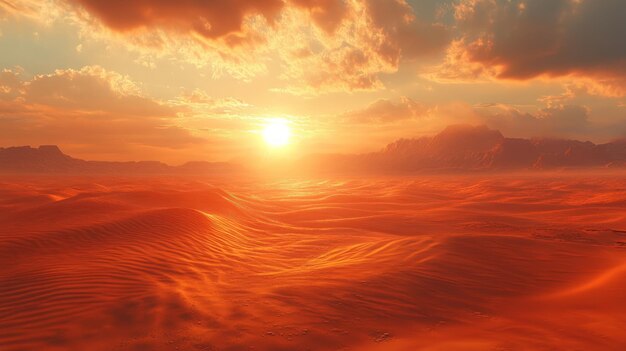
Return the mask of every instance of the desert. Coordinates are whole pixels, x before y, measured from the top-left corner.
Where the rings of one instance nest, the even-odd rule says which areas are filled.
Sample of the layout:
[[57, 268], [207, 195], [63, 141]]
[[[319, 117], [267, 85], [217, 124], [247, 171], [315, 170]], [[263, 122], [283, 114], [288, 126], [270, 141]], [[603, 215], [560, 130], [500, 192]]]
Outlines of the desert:
[[1, 182], [0, 249], [0, 344], [3, 350], [546, 350], [621, 350], [626, 341], [623, 331], [626, 321], [622, 300], [626, 290], [626, 185], [623, 174], [521, 174], [490, 176], [435, 176], [356, 179], [274, 181], [215, 179], [211, 181], [176, 177], [69, 177], [35, 176], [15, 178], [6, 175]]

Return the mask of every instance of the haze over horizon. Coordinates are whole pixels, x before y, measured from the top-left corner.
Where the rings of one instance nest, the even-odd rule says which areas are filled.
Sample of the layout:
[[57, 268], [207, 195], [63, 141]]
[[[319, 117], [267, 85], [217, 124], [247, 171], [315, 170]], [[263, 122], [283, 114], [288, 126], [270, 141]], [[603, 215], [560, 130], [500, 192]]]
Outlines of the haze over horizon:
[[375, 175], [409, 174], [419, 172], [436, 172], [443, 174], [453, 172], [543, 170], [600, 170], [610, 168], [621, 169], [626, 168], [626, 138], [602, 144], [595, 144], [589, 141], [549, 138], [509, 138], [497, 130], [491, 129], [484, 125], [475, 126], [459, 124], [448, 126], [435, 135], [409, 139], [399, 139], [378, 150], [358, 154], [318, 153], [313, 152], [296, 158], [284, 155], [258, 160], [247, 159], [242, 162], [214, 162], [210, 160], [190, 160], [180, 164], [170, 165], [154, 160], [108, 161], [79, 159], [63, 152], [57, 145], [23, 146], [0, 148], [0, 173], [6, 173], [95, 174], [100, 173], [126, 175], [133, 174], [156, 175], [161, 174], [210, 175], [239, 174], [253, 174], [282, 177], [357, 175], [364, 177]]

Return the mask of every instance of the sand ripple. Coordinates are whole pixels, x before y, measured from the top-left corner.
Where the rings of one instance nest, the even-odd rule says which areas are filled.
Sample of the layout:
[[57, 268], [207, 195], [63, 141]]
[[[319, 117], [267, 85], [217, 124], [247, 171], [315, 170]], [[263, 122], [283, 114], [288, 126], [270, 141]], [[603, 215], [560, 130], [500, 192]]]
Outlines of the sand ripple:
[[615, 176], [561, 178], [543, 176], [539, 178], [517, 176], [358, 180], [257, 182], [245, 181], [208, 183], [187, 179], [74, 179], [70, 182], [57, 179], [5, 180], [0, 183], [0, 350], [341, 350], [551, 350], [556, 349], [623, 350], [626, 345], [626, 311], [622, 300], [626, 293], [626, 181]]

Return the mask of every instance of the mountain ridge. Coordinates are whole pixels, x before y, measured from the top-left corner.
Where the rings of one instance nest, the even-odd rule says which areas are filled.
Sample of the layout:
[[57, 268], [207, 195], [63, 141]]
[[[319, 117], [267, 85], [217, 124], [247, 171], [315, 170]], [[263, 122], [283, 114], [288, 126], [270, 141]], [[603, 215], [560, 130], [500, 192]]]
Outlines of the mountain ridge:
[[94, 161], [78, 159], [63, 153], [57, 145], [42, 145], [36, 148], [28, 146], [23, 146], [0, 148], [0, 172], [7, 173], [61, 173], [94, 174], [160, 174], [223, 173], [232, 173], [240, 171], [240, 167], [234, 164], [225, 162], [212, 162], [200, 161], [188, 162], [179, 166], [172, 166], [159, 161]]
[[[417, 138], [400, 139], [388, 144], [379, 151], [361, 154], [310, 154], [290, 164], [291, 170], [287, 174], [303, 172], [384, 174], [407, 173], [429, 171], [529, 170], [594, 167], [626, 168], [626, 138], [602, 144], [595, 144], [589, 141], [549, 138], [507, 138], [499, 131], [480, 125], [451, 125], [435, 135]], [[150, 174], [225, 174], [241, 172], [245, 169], [239, 165], [223, 162], [192, 161], [178, 166], [171, 166], [159, 161], [88, 161], [65, 155], [57, 145], [42, 145], [37, 148], [26, 146], [0, 148], [0, 172], [7, 173]]]
[[618, 140], [603, 144], [595, 144], [589, 141], [549, 138], [508, 138], [502, 135], [500, 131], [491, 129], [483, 125], [476, 126], [466, 125], [451, 125], [436, 135], [417, 138], [399, 139], [387, 145], [379, 151], [356, 155], [321, 154], [309, 156], [303, 164], [309, 163], [319, 170], [329, 170], [351, 172], [364, 170], [375, 173], [404, 173], [441, 170], [453, 171], [458, 170], [478, 171], [483, 170], [506, 170], [572, 168], [581, 167], [626, 167], [626, 140]]

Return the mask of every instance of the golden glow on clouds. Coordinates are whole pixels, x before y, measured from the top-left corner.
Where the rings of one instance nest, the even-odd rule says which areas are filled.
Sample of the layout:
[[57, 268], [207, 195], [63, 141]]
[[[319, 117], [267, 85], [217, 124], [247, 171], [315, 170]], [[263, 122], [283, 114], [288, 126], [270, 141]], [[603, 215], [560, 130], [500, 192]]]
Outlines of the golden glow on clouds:
[[[437, 132], [450, 123], [486, 124], [508, 135], [527, 137], [549, 135], [601, 141], [624, 136], [626, 96], [625, 42], [616, 34], [626, 29], [616, 14], [626, 13], [626, 2], [584, 0], [559, 2], [559, 7], [544, 0], [313, 0], [236, 0], [224, 5], [234, 11], [220, 11], [218, 2], [178, 1], [0, 0], [0, 118], [0, 146], [58, 144], [78, 157], [102, 159], [159, 159], [174, 163], [200, 159], [227, 160], [264, 152], [261, 142], [272, 149], [271, 155], [303, 154], [309, 151], [345, 153], [373, 151], [392, 141]], [[595, 26], [598, 13], [606, 25]]]

